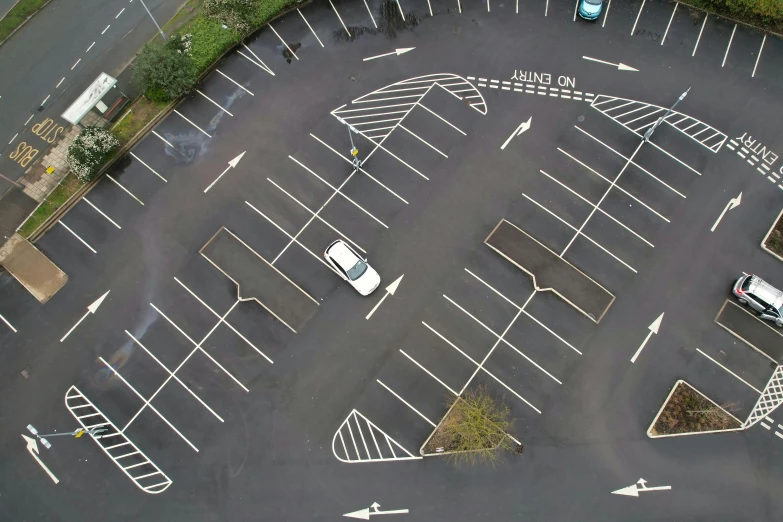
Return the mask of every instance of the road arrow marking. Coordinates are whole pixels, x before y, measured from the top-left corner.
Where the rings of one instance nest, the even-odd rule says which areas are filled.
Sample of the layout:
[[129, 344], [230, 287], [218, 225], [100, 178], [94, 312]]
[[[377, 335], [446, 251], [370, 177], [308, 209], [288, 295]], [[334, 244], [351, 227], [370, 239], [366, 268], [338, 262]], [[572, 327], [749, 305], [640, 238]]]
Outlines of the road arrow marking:
[[613, 494], [628, 496], [638, 497], [640, 492], [654, 491], [671, 490], [671, 486], [667, 486], [647, 487], [646, 484], [648, 482], [641, 477], [637, 483], [611, 492]]
[[203, 192], [206, 193], [230, 168], [235, 168], [244, 155], [245, 155], [246, 151], [245, 151], [227, 163], [229, 165]]
[[369, 520], [371, 516], [380, 515], [407, 514], [410, 513], [408, 509], [380, 511], [379, 509], [380, 505], [376, 502], [371, 505], [371, 508], [367, 508], [342, 515], [345, 517], [365, 520]]
[[94, 302], [88, 306], [87, 311], [76, 323], [61, 339], [60, 342], [63, 342], [82, 321], [90, 314], [95, 314], [99, 307], [107, 296], [110, 291], [108, 291], [100, 297]]
[[372, 60], [383, 57], [394, 55], [398, 56], [402, 54], [406, 53], [415, 49], [415, 46], [410, 48], [399, 48], [392, 52], [374, 56], [362, 59], [366, 61]]
[[386, 288], [386, 293], [366, 317], [366, 320], [369, 320], [374, 313], [380, 306], [389, 295], [393, 295], [397, 289], [404, 275], [403, 274], [388, 286]]
[[520, 124], [504, 143], [501, 147], [501, 150], [504, 150], [505, 148], [511, 140], [513, 138], [522, 134], [526, 131], [531, 127], [532, 115], [528, 120]]
[[633, 71], [638, 72], [639, 70], [635, 68], [629, 66], [622, 63], [614, 63], [585, 56], [583, 56], [583, 59], [596, 62], [605, 64], [617, 67], [618, 70], [623, 71]]
[[714, 224], [710, 230], [712, 233], [716, 228], [727, 211], [735, 208], [740, 205], [742, 192], [735, 198], [732, 198], [725, 207]]
[[647, 328], [650, 330], [645, 339], [634, 355], [631, 359], [631, 363], [634, 363], [637, 358], [649, 340], [653, 333], [657, 335], [664, 313], [663, 313]]
[[59, 479], [53, 474], [41, 460], [38, 456], [39, 452], [36, 440], [30, 437], [28, 437], [22, 434], [23, 439], [26, 441], [26, 448], [30, 454], [37, 462], [49, 476], [55, 484], [59, 483]]

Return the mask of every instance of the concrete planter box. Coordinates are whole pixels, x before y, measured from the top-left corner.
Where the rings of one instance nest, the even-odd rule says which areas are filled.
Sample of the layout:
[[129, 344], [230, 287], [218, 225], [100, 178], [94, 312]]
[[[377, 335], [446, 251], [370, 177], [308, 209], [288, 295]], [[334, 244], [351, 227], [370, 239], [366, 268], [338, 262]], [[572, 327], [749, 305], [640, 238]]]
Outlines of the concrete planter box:
[[783, 215], [783, 211], [782, 209], [773, 222], [767, 233], [764, 237], [761, 243], [762, 249], [782, 262], [783, 262], [783, 257], [782, 257], [771, 250], [766, 246], [766, 244], [773, 231]]

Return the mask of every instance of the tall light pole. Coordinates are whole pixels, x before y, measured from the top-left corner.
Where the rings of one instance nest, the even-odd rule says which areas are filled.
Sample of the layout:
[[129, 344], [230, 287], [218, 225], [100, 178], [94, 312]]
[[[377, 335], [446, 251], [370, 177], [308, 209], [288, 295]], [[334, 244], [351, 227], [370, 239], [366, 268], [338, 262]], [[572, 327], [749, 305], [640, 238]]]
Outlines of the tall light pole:
[[353, 166], [357, 171], [360, 167], [362, 162], [358, 157], [358, 149], [354, 145], [352, 137], [352, 132], [358, 134], [359, 134], [359, 130], [352, 126], [342, 118], [337, 117], [338, 121], [343, 124], [347, 126], [349, 130], [349, 137], [351, 145], [351, 152]]
[[651, 137], [656, 129], [681, 101], [683, 101], [690, 90], [690, 86], [685, 92], [681, 94], [671, 107], [667, 110], [665, 114], [656, 121], [656, 123], [645, 132], [643, 138], [644, 141], [649, 142], [650, 137]]
[[140, 2], [143, 6], [146, 11], [159, 31], [164, 41], [168, 41], [163, 31], [144, 2], [144, 0], [140, 0]]

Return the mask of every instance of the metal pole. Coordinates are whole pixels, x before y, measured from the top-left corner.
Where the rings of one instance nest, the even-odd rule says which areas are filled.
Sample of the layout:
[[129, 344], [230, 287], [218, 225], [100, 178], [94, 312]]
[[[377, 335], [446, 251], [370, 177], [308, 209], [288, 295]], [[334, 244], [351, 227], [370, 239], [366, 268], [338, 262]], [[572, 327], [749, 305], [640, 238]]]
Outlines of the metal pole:
[[168, 41], [163, 31], [154, 18], [152, 14], [144, 2], [144, 0], [140, 0], [141, 3], [148, 14], [159, 31], [164, 41]]
[[681, 94], [671, 107], [666, 111], [664, 115], [657, 120], [655, 124], [646, 131], [643, 137], [643, 141], [649, 142], [650, 137], [652, 136], [654, 132], [657, 128], [674, 109], [680, 102], [684, 100], [690, 90], [690, 86], [685, 92]]
[[358, 150], [355, 146], [352, 137], [352, 132], [359, 134], [359, 130], [352, 126], [342, 118], [337, 117], [338, 121], [348, 127], [349, 138], [351, 145], [351, 150], [350, 152], [353, 159], [352, 163], [355, 169], [359, 169], [362, 163], [358, 156]]

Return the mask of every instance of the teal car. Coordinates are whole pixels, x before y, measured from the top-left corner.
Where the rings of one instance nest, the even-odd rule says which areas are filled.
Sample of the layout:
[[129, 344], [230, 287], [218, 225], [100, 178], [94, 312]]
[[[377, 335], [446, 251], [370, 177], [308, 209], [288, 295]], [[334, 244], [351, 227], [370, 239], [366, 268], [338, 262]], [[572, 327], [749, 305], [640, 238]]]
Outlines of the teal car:
[[578, 13], [581, 17], [587, 20], [596, 20], [600, 15], [602, 11], [603, 4], [603, 0], [580, 0], [579, 2]]

